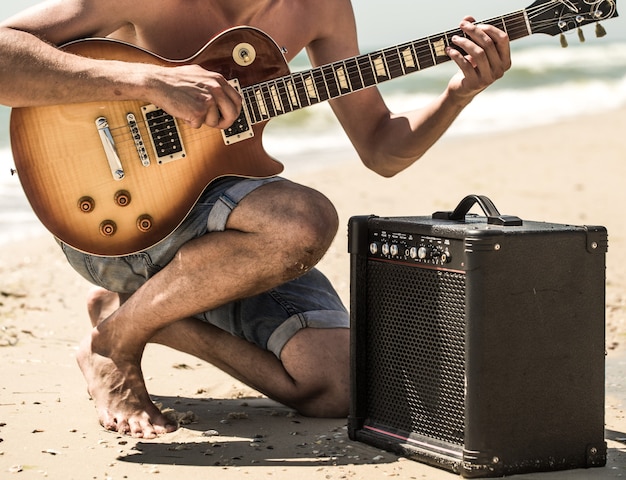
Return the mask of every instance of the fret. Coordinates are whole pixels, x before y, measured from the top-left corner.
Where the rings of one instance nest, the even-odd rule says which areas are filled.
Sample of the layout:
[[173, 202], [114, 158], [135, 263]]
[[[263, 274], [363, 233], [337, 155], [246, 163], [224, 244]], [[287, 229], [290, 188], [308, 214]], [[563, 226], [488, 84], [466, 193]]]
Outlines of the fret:
[[312, 78], [317, 90], [318, 96], [318, 101], [326, 101], [331, 98], [325, 79], [323, 72], [321, 68], [315, 68], [313, 72]]
[[295, 84], [293, 75], [286, 79], [285, 84], [286, 94], [288, 98], [290, 104], [292, 108], [292, 110], [296, 110], [302, 108], [297, 93], [297, 88]]
[[361, 89], [364, 87], [364, 83], [361, 70], [359, 67], [358, 60], [361, 57], [354, 57], [349, 59], [348, 59], [343, 62], [346, 70], [351, 91], [353, 92]]
[[421, 69], [429, 68], [435, 65], [432, 55], [430, 44], [428, 39], [424, 39], [418, 41], [414, 43], [416, 54]]
[[358, 64], [358, 67], [362, 81], [363, 86], [368, 87], [375, 85], [377, 82], [376, 77], [371, 60], [369, 55], [365, 55], [357, 58], [356, 60]]
[[302, 73], [300, 73], [293, 76], [294, 82], [295, 92], [298, 99], [298, 102], [301, 107], [308, 106], [312, 105], [310, 101], [310, 98], [307, 93], [307, 89], [304, 76]]
[[263, 100], [269, 117], [272, 118], [278, 115], [276, 108], [274, 107], [274, 103], [272, 97], [272, 93], [270, 87], [270, 82], [266, 82], [260, 85], [261, 92], [263, 96]]
[[341, 62], [337, 67], [335, 71], [339, 84], [340, 88], [343, 92], [351, 92], [352, 90], [348, 79], [348, 75], [346, 70], [346, 66], [344, 62]]
[[502, 18], [504, 28], [509, 36], [510, 40], [516, 40], [522, 38], [531, 34], [531, 28], [524, 10], [507, 15]]
[[278, 90], [278, 86], [276, 82], [268, 82], [268, 89], [272, 106], [276, 115], [278, 115], [286, 112], [285, 111], [280, 94]]
[[491, 22], [488, 24], [495, 26], [495, 27], [508, 33], [507, 30], [504, 19], [505, 18], [501, 17], [497, 19], [495, 19]]
[[399, 52], [397, 48], [394, 48], [385, 50], [385, 58], [390, 80], [404, 75], [405, 73], [402, 66], [402, 63], [399, 57]]
[[313, 75], [309, 75], [303, 76], [306, 94], [309, 100], [309, 104], [317, 103], [320, 101], [319, 94], [316, 83], [315, 83]]
[[[325, 65], [322, 69], [328, 91], [330, 98], [335, 98], [341, 96], [341, 82], [338, 75], [335, 70], [334, 65]], [[348, 86], [344, 74], [343, 79], [344, 85]]]
[[296, 107], [292, 104], [287, 85], [287, 81], [283, 78], [280, 78], [275, 81], [277, 88], [277, 92], [281, 101], [281, 103], [285, 112], [290, 112], [298, 108], [296, 105]]
[[406, 44], [399, 47], [399, 55], [401, 59], [402, 67], [405, 73], [411, 73], [419, 70], [419, 66], [418, 61], [411, 44]]
[[441, 58], [449, 59], [445, 51], [447, 46], [445, 37], [441, 37], [434, 41], [429, 41], [433, 62], [434, 66], [435, 65], [442, 63]]
[[254, 96], [258, 109], [261, 119], [264, 120], [270, 118], [267, 105], [264, 98], [262, 90], [259, 88], [254, 89]]
[[372, 57], [372, 61], [373, 69], [375, 73], [377, 79], [384, 78], [389, 77], [383, 55], [382, 54], [375, 57]]
[[244, 95], [246, 99], [246, 102], [249, 107], [249, 112], [253, 123], [257, 123], [261, 121], [262, 117], [258, 108], [257, 102], [253, 92], [253, 88], [249, 87], [244, 90]]

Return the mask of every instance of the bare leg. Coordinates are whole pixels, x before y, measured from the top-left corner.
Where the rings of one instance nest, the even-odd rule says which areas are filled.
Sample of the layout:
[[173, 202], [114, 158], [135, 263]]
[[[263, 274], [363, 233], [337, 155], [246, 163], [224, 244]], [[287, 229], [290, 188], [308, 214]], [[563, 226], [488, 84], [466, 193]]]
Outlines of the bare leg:
[[[274, 399], [297, 410], [304, 415], [324, 417], [342, 417], [347, 415], [349, 396], [349, 329], [306, 329], [297, 333], [286, 345], [279, 361], [273, 354], [204, 322], [191, 318], [178, 321], [158, 332], [151, 340], [205, 360], [246, 384]], [[94, 326], [119, 306], [118, 295], [98, 288], [90, 295], [89, 311]]]
[[[97, 325], [81, 345], [78, 360], [97, 408], [100, 421], [106, 428], [140, 437], [151, 437], [175, 429], [150, 401], [140, 369], [141, 355], [146, 344], [157, 332], [197, 313], [215, 308], [227, 302], [259, 293], [298, 276], [314, 266], [328, 247], [337, 229], [337, 218], [333, 206], [318, 192], [287, 182], [275, 182], [259, 188], [246, 197], [228, 218], [227, 231], [205, 235], [184, 245], [169, 265], [147, 282], [125, 302]], [[182, 334], [175, 330], [172, 335]]]

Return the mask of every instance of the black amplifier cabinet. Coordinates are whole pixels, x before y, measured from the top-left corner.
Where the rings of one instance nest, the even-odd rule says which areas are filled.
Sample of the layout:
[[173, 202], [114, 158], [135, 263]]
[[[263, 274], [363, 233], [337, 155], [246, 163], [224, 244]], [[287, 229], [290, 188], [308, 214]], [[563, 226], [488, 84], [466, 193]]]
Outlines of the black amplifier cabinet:
[[[608, 236], [604, 227], [565, 225], [528, 221], [500, 214], [488, 198], [471, 194], [452, 212], [439, 212], [427, 217], [384, 218], [373, 216], [352, 217], [349, 224], [349, 249], [351, 256], [351, 408], [349, 420], [349, 438], [472, 478], [504, 476], [517, 473], [604, 466], [606, 462], [606, 444], [604, 440], [605, 321], [605, 260]], [[477, 202], [486, 216], [466, 215]]]

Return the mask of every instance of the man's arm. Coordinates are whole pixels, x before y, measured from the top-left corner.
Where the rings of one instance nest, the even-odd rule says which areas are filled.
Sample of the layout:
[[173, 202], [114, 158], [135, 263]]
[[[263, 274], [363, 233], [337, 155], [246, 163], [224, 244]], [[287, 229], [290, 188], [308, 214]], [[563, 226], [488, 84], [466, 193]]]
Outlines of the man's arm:
[[[502, 76], [511, 66], [509, 40], [505, 33], [491, 26], [473, 24], [474, 18], [467, 17], [460, 25], [467, 37], [453, 38], [453, 42], [467, 52], [465, 56], [454, 49], [448, 51], [449, 56], [456, 62], [460, 70], [450, 81], [444, 92], [435, 100], [424, 108], [397, 114], [389, 111], [377, 89], [372, 88], [330, 101], [332, 108], [365, 165], [380, 175], [391, 177], [413, 164], [438, 140], [475, 96]], [[358, 54], [354, 22], [346, 16], [335, 18], [342, 18], [341, 23], [328, 30], [327, 36], [313, 43], [308, 50], [313, 63], [317, 65], [337, 60], [338, 51], [345, 58]]]
[[62, 51], [56, 46], [75, 39], [96, 35], [106, 35], [123, 25], [126, 0], [101, 2], [84, 0], [64, 1], [53, 0], [34, 7], [0, 24], [0, 103], [13, 107], [58, 104], [93, 101], [144, 100], [157, 104], [173, 115], [196, 127], [206, 124], [214, 127], [225, 128], [232, 124], [239, 114], [241, 102], [240, 96], [220, 74], [204, 70], [201, 66], [161, 67], [155, 65], [85, 58]]

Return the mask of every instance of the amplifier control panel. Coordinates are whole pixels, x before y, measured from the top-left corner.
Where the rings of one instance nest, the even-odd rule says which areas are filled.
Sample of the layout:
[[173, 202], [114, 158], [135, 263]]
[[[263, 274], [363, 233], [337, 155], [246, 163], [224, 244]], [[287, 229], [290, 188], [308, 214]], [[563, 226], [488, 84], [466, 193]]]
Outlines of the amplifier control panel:
[[369, 235], [369, 252], [368, 257], [372, 259], [388, 260], [434, 268], [456, 269], [462, 270], [464, 266], [464, 244], [463, 240], [410, 233], [405, 233], [387, 230], [370, 230]]

